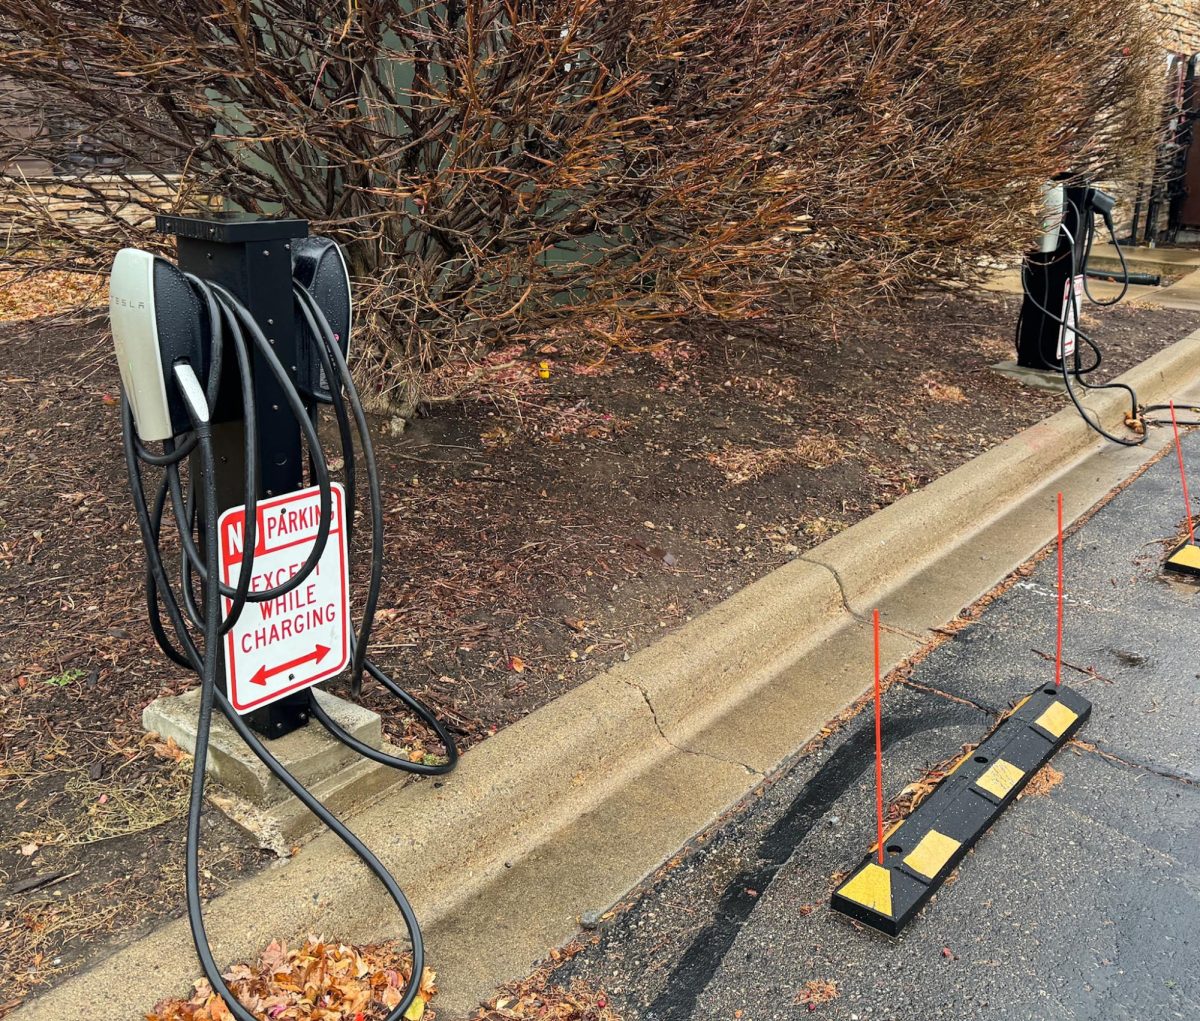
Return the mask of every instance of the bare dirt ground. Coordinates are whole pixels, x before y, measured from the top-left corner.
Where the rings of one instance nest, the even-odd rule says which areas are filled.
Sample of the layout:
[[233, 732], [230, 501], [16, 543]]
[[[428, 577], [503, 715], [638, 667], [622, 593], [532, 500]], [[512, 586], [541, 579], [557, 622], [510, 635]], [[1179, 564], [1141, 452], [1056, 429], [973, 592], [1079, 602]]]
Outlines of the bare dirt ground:
[[[482, 365], [449, 367], [433, 378], [423, 416], [402, 435], [378, 440], [387, 529], [386, 582], [372, 650], [377, 661], [447, 717], [465, 747], [478, 742], [805, 550], [1063, 406], [1063, 398], [1028, 390], [985, 367], [1010, 355], [1016, 299], [936, 295], [875, 313], [851, 329], [772, 336], [768, 331], [672, 328], [621, 347], [567, 340], [499, 352]], [[102, 320], [84, 326], [43, 318], [0, 323], [0, 958], [0, 1017], [35, 989], [79, 967], [107, 944], [179, 912], [182, 899], [183, 811], [189, 762], [141, 734], [140, 711], [155, 696], [183, 691], [193, 682], [158, 653], [146, 624], [141, 582], [142, 560], [121, 457], [116, 368]], [[1119, 307], [1091, 319], [1112, 371], [1120, 371], [1200, 326], [1200, 314]], [[271, 857], [211, 810], [203, 859], [210, 894], [260, 867]], [[372, 688], [366, 700], [384, 713], [391, 740], [412, 746], [423, 734]]]

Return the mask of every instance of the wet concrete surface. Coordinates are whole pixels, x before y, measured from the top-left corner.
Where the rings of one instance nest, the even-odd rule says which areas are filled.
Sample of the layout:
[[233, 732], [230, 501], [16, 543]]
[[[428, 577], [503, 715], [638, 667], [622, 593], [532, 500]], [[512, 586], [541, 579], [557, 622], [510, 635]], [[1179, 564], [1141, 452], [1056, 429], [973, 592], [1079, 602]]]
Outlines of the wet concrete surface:
[[[1097, 1019], [1200, 1018], [1200, 640], [1196, 585], [1163, 579], [1160, 565], [1185, 521], [1177, 464], [1171, 451], [1069, 537], [1064, 548], [1067, 599], [1064, 682], [1093, 701], [1092, 719], [1051, 764], [1063, 777], [1048, 793], [1024, 796], [1005, 812], [917, 919], [895, 940], [871, 932], [830, 911], [829, 897], [838, 876], [856, 866], [874, 838], [873, 718], [864, 711], [816, 751], [764, 785], [720, 826], [667, 866], [559, 977], [583, 977], [602, 986], [626, 1021], [829, 1019]], [[914, 670], [909, 684], [895, 684], [884, 697], [885, 793], [890, 799], [934, 765], [984, 737], [1001, 711], [1054, 676], [1055, 557], [1050, 556], [986, 608], [980, 620], [937, 648]], [[1185, 455], [1200, 466], [1200, 434], [1185, 437]], [[805, 996], [819, 988], [837, 995], [810, 1008]]]

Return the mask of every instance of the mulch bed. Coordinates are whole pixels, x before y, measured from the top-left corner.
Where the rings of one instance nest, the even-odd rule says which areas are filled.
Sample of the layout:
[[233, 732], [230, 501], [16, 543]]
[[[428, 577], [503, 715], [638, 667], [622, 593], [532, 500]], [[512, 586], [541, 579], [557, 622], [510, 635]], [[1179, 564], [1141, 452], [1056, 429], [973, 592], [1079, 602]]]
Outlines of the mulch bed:
[[[385, 492], [387, 578], [372, 648], [376, 660], [443, 713], [468, 747], [648, 644], [768, 571], [1065, 405], [1063, 398], [1026, 389], [986, 368], [1010, 356], [1016, 298], [938, 294], [875, 313], [858, 324], [779, 337], [749, 328], [669, 329], [615, 346], [556, 337], [536, 351], [513, 347], [476, 366], [452, 366], [435, 375], [422, 417], [397, 437], [381, 423], [377, 450]], [[144, 617], [141, 554], [121, 457], [116, 368], [103, 324], [42, 319], [0, 324], [0, 897], [0, 1013], [130, 933], [181, 911], [183, 850], [182, 801], [188, 764], [141, 734], [140, 711], [152, 698], [185, 690], [193, 682], [156, 651]], [[1114, 373], [1200, 327], [1199, 313], [1119, 307], [1091, 320]], [[270, 857], [212, 810], [203, 860], [211, 893], [262, 866]], [[366, 700], [384, 713], [391, 740], [415, 747], [422, 733], [371, 687]]]

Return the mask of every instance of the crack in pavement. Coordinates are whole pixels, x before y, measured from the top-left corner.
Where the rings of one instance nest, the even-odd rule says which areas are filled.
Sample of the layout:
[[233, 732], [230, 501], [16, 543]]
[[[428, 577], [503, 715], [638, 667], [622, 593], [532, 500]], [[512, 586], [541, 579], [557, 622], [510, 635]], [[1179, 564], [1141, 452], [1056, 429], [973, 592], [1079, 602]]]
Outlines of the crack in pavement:
[[1082, 741], [1077, 737], [1068, 742], [1070, 746], [1082, 752], [1093, 754], [1104, 759], [1131, 769], [1147, 772], [1165, 779], [1172, 780], [1188, 786], [1196, 786], [1197, 782], [1194, 778], [1153, 766], [1149, 764], [1125, 758], [1101, 747], [1097, 743]]
[[[1081, 752], [1089, 753], [1128, 768], [1143, 771], [1190, 786], [1196, 786], [1197, 782], [1194, 778], [1157, 767], [1144, 762], [1127, 759], [1103, 748], [1095, 742], [1086, 742], [1077, 737], [1070, 740], [1067, 745]], [[987, 707], [970, 699], [944, 691], [935, 687], [904, 678], [899, 678], [896, 683], [921, 692], [969, 706], [985, 714], [997, 717], [1002, 716], [1002, 711]]]
[[634, 688], [640, 693], [648, 708], [657, 731], [666, 743], [681, 753], [710, 759], [725, 764], [738, 766], [750, 774], [762, 778], [766, 776], [765, 772], [738, 760], [721, 756], [708, 752], [695, 750], [681, 746], [672, 740], [665, 732], [649, 694], [643, 686], [635, 682], [626, 680], [624, 683]]
[[[812, 559], [802, 554], [797, 559], [801, 560], [806, 563], [823, 569], [829, 572], [837, 585], [841, 602], [846, 612], [856, 620], [864, 625], [871, 626], [873, 622], [871, 618], [855, 610], [850, 604], [847, 597], [845, 584], [837, 569], [826, 563]], [[929, 635], [920, 635], [884, 621], [881, 614], [880, 626], [882, 630], [906, 637], [922, 646], [928, 644], [931, 639]]]

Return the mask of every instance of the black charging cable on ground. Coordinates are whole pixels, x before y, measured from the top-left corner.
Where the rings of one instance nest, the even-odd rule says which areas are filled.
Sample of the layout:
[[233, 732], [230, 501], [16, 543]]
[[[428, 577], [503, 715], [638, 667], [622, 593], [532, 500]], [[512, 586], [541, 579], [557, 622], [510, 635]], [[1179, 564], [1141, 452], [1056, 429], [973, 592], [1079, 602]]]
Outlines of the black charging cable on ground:
[[[239, 1021], [254, 1021], [254, 1016], [239, 1003], [219, 972], [205, 931], [199, 885], [199, 843], [208, 747], [214, 706], [269, 771], [364, 862], [383, 885], [402, 916], [412, 948], [412, 971], [398, 1004], [387, 1014], [387, 1021], [399, 1021], [417, 996], [424, 967], [424, 947], [419, 925], [405, 894], [377, 857], [269, 752], [220, 690], [223, 673], [222, 639], [249, 602], [272, 600], [300, 586], [316, 568], [329, 536], [332, 506], [331, 480], [315, 423], [298, 391], [252, 316], [232, 294], [217, 285], [188, 276], [208, 312], [212, 341], [209, 376], [204, 387], [187, 361], [172, 366], [170, 380], [184, 400], [193, 429], [179, 441], [165, 440], [161, 454], [148, 450], [136, 436], [130, 401], [122, 394], [124, 449], [140, 532], [147, 557], [146, 593], [152, 632], [166, 656], [200, 676], [200, 707], [187, 823], [186, 888], [188, 918], [202, 968], [211, 985]], [[320, 523], [312, 549], [301, 569], [284, 583], [267, 590], [250, 592], [257, 523], [257, 426], [248, 339], [281, 388], [307, 445], [311, 479], [320, 492]], [[383, 521], [379, 482], [365, 415], [344, 357], [323, 312], [308, 292], [297, 286], [294, 298], [324, 366], [338, 422], [348, 500], [347, 533], [352, 532], [354, 513], [354, 446], [345, 405], [348, 400], [362, 451], [371, 504], [372, 558], [367, 600], [360, 629], [352, 632], [352, 688], [358, 694], [364, 669], [434, 731], [448, 753], [444, 764], [416, 763], [384, 753], [357, 740], [332, 720], [313, 698], [312, 715], [340, 741], [377, 762], [412, 773], [437, 776], [453, 769], [458, 757], [454, 739], [432, 710], [394, 681], [365, 655], [382, 577]], [[218, 501], [210, 415], [225, 371], [223, 349], [226, 337], [235, 355], [244, 424], [245, 534], [240, 572], [235, 586], [221, 583], [218, 558]], [[179, 599], [166, 572], [161, 545], [164, 515], [169, 500], [180, 544]], [[144, 464], [164, 472], [152, 508], [147, 500], [142, 470]], [[185, 494], [179, 465], [195, 454], [193, 463]], [[199, 601], [193, 587], [193, 573], [200, 583]], [[174, 641], [161, 619], [164, 608]]]
[[[1122, 267], [1122, 289], [1115, 297], [1105, 300], [1095, 299], [1087, 285], [1087, 262], [1093, 246], [1095, 231], [1093, 211], [1089, 208], [1087, 216], [1072, 202], [1068, 200], [1085, 232], [1083, 266], [1076, 261], [1076, 240], [1064, 224], [1058, 226], [1071, 242], [1066, 255], [1070, 260], [1070, 275], [1067, 291], [1070, 314], [1067, 318], [1053, 312], [1046, 306], [1050, 296], [1045, 295], [1045, 302], [1037, 300], [1029, 289], [1024, 260], [1021, 269], [1022, 292], [1039, 311], [1060, 327], [1061, 355], [1057, 366], [1045, 362], [1047, 369], [1060, 371], [1069, 397], [1085, 423], [1105, 439], [1123, 446], [1139, 446], [1146, 442], [1148, 425], [1167, 425], [1165, 420], [1145, 419], [1146, 412], [1170, 410], [1170, 404], [1139, 405], [1136, 391], [1126, 383], [1118, 382], [1095, 384], [1088, 382], [1086, 376], [1099, 368], [1103, 360], [1101, 349], [1094, 339], [1081, 328], [1081, 308], [1074, 284], [1075, 279], [1082, 273], [1084, 292], [1091, 303], [1101, 307], [1111, 307], [1123, 299], [1130, 285], [1128, 263], [1114, 230], [1111, 215], [1105, 212], [1104, 218]], [[1126, 419], [1131, 430], [1141, 429], [1135, 438], [1120, 436], [1107, 431], [1081, 403], [1072, 383], [1072, 379], [1086, 390], [1120, 389], [1128, 393], [1131, 407]], [[1083, 366], [1080, 351], [1081, 340], [1092, 350], [1096, 360], [1087, 366]], [[1076, 339], [1071, 358], [1073, 365], [1068, 369], [1068, 355], [1064, 348], [1068, 329]], [[1176, 421], [1181, 425], [1200, 425], [1199, 420]], [[1188, 407], [1190, 411], [1200, 415], [1200, 408]]]

